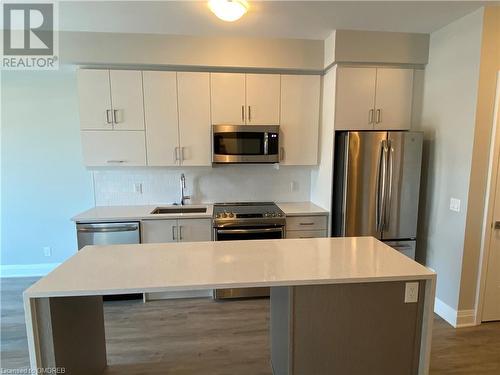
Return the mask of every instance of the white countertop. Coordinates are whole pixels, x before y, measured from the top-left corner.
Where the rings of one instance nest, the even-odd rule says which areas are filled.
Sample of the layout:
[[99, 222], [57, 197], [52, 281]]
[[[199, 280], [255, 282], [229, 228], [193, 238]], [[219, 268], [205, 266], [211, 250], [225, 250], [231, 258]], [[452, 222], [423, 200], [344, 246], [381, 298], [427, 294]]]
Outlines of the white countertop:
[[[206, 213], [192, 213], [170, 214], [150, 214], [157, 207], [168, 207], [177, 208], [181, 206], [155, 204], [157, 205], [141, 205], [119, 206], [97, 206], [81, 213], [72, 218], [73, 221], [82, 223], [101, 222], [156, 219], [193, 218], [211, 218], [213, 213], [213, 204], [209, 204], [189, 205], [189, 207], [207, 207]], [[309, 202], [297, 202], [295, 203], [277, 203], [280, 209], [284, 212], [286, 216], [319, 215], [327, 215], [327, 211]]]
[[87, 223], [91, 222], [139, 220], [156, 219], [194, 218], [212, 218], [213, 212], [213, 204], [189, 205], [190, 208], [202, 207], [206, 207], [207, 209], [205, 213], [188, 213], [166, 214], [150, 214], [156, 207], [163, 207], [178, 208], [183, 206], [175, 205], [166, 205], [158, 204], [156, 205], [141, 205], [119, 206], [97, 206], [81, 213], [73, 217], [72, 220], [76, 222], [83, 222]]
[[294, 202], [288, 203], [284, 203], [277, 203], [280, 209], [284, 212], [286, 216], [301, 216], [308, 215], [306, 216], [315, 215], [326, 215], [330, 212], [310, 202]]
[[25, 291], [26, 298], [39, 297], [98, 295], [241, 287], [304, 285], [428, 279], [435, 278], [435, 274], [426, 268], [372, 237], [357, 237], [353, 238], [331, 238], [206, 242], [162, 244], [87, 246]]

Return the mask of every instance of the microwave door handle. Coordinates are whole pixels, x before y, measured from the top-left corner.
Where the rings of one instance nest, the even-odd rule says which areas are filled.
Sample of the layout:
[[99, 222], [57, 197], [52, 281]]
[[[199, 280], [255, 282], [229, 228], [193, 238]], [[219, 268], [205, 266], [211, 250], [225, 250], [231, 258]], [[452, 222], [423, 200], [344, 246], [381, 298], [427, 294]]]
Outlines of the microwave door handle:
[[264, 134], [264, 155], [268, 155], [269, 147], [269, 137], [267, 132], [265, 133]]

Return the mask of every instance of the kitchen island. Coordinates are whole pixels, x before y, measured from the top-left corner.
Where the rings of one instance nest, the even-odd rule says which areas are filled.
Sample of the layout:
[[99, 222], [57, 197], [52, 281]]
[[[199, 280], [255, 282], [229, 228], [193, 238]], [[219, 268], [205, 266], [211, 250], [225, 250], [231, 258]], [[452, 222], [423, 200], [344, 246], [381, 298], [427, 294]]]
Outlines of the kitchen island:
[[102, 295], [271, 286], [271, 356], [274, 375], [362, 373], [369, 369], [371, 374], [428, 374], [436, 274], [372, 237], [328, 238], [131, 245], [87, 246], [24, 292], [24, 299], [31, 368], [64, 368], [68, 374], [101, 374], [106, 366], [106, 351]]

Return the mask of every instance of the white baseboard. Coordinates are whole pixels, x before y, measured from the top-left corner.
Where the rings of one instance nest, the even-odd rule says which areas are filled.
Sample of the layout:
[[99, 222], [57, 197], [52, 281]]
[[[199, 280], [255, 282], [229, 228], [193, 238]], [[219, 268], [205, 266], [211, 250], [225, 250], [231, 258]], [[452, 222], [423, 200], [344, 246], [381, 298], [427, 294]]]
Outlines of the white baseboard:
[[41, 264], [31, 264], [9, 265], [0, 265], [0, 277], [6, 278], [9, 277], [32, 277], [45, 276], [62, 263], [43, 263]]
[[446, 321], [451, 325], [456, 328], [460, 328], [472, 326], [476, 325], [475, 322], [475, 310], [456, 310], [451, 307], [447, 304], [442, 301], [438, 298], [435, 298], [434, 312]]

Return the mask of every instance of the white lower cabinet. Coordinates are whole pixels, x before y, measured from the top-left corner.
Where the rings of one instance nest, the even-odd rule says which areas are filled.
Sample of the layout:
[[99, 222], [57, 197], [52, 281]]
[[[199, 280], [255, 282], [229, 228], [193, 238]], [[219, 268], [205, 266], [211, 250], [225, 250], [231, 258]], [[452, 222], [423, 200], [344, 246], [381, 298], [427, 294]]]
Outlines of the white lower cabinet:
[[85, 166], [146, 166], [146, 156], [145, 135], [144, 131], [81, 131], [82, 149]]
[[286, 218], [286, 238], [319, 238], [328, 236], [328, 231], [327, 227], [328, 223], [328, 215], [309, 215], [307, 216], [294, 216]]
[[212, 241], [212, 223], [211, 219], [178, 219], [178, 229], [179, 231], [178, 240], [182, 242], [187, 242]]
[[212, 232], [211, 219], [153, 219], [151, 220], [143, 220], [141, 224], [141, 243], [159, 243], [182, 242], [212, 241]]

